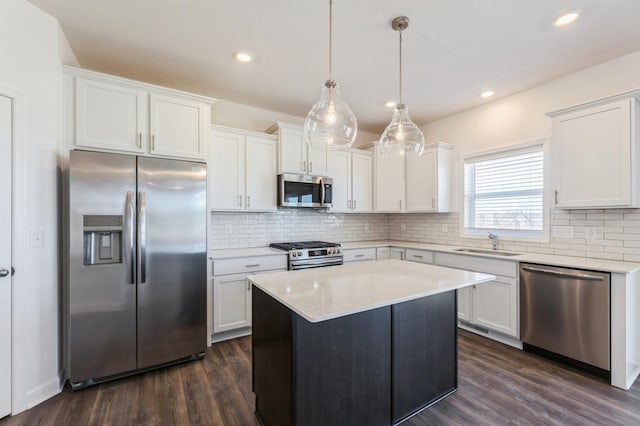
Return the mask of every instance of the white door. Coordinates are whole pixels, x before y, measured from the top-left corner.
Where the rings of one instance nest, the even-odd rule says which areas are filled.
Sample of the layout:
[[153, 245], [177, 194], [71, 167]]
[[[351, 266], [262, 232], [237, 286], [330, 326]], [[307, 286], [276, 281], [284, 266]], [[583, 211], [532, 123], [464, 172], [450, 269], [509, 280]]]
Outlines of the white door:
[[373, 159], [371, 155], [367, 154], [353, 153], [352, 156], [352, 198], [353, 202], [352, 209], [357, 212], [369, 212], [373, 211], [372, 193], [373, 179]]
[[251, 327], [251, 286], [245, 274], [235, 274], [231, 275], [214, 277], [213, 283], [214, 295], [213, 294], [214, 311], [213, 332], [217, 333], [245, 327]]
[[276, 162], [276, 140], [270, 136], [260, 136], [250, 135], [246, 137], [246, 199], [245, 205], [247, 210], [262, 211], [268, 211], [277, 210], [277, 185]]
[[330, 151], [328, 155], [327, 174], [333, 179], [332, 194], [332, 204], [331, 211], [336, 212], [347, 212], [351, 211], [352, 207], [351, 180], [351, 154], [346, 151]]
[[210, 205], [212, 210], [243, 210], [245, 204], [244, 181], [245, 137], [239, 133], [221, 130], [212, 130], [208, 152], [208, 192]]
[[518, 282], [516, 278], [499, 277], [495, 280], [475, 287], [473, 301], [473, 323], [516, 337], [518, 333], [518, 313], [517, 309], [518, 303]]
[[308, 166], [306, 158], [306, 150], [305, 148], [302, 128], [291, 128], [282, 126], [279, 130], [279, 173], [306, 173]]
[[376, 152], [375, 165], [375, 183], [374, 187], [375, 193], [374, 201], [375, 205], [375, 211], [380, 212], [399, 212], [403, 211], [404, 197], [404, 156], [395, 155], [391, 155], [385, 158], [381, 157]]
[[0, 418], [11, 413], [11, 354], [12, 350], [11, 329], [12, 308], [11, 277], [11, 237], [12, 233], [11, 220], [11, 177], [12, 103], [11, 99], [0, 95], [0, 226], [0, 379]]
[[436, 211], [436, 191], [437, 177], [436, 149], [428, 149], [420, 157], [408, 156], [406, 160], [406, 200], [408, 212], [421, 212]]

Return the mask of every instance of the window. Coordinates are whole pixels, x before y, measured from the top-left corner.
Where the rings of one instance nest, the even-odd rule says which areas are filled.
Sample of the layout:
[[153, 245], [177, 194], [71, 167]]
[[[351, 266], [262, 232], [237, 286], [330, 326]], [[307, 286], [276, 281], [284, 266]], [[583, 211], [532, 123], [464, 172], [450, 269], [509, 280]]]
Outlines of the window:
[[544, 156], [542, 143], [523, 147], [467, 157], [464, 162], [464, 232], [468, 234], [485, 234], [489, 231], [501, 231], [500, 235], [532, 237], [543, 237], [545, 228], [544, 199], [543, 193], [544, 181]]

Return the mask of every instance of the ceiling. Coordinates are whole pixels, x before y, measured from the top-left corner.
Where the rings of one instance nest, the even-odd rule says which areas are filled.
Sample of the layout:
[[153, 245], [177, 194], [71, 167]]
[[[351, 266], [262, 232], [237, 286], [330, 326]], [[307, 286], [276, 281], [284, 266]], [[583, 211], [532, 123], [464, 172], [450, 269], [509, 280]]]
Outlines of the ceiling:
[[[391, 112], [383, 103], [398, 96], [398, 35], [390, 27], [391, 19], [404, 14], [412, 20], [404, 37], [404, 99], [415, 122], [420, 125], [489, 101], [478, 96], [482, 91], [492, 89], [498, 98], [640, 49], [640, 0], [365, 0], [334, 0], [333, 39], [333, 73], [341, 88], [342, 96], [357, 116], [360, 129], [380, 133], [391, 119]], [[29, 0], [58, 19], [81, 66], [86, 68], [303, 117], [319, 98], [322, 84], [328, 77], [328, 0]], [[569, 27], [555, 28], [551, 20], [565, 10], [580, 9], [581, 17]], [[255, 60], [248, 64], [238, 63], [233, 57], [238, 50], [250, 50]]]

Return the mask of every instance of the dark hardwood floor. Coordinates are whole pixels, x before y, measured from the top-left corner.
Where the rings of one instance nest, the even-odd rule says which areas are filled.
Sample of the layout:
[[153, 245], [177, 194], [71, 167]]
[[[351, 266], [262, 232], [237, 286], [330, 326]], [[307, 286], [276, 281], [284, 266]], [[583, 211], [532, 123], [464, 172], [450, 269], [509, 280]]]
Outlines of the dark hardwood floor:
[[[461, 330], [459, 337], [459, 391], [406, 422], [406, 426], [429, 425], [495, 425], [518, 424], [553, 425], [640, 425], [640, 383], [636, 382], [630, 391], [625, 392], [610, 386], [602, 380]], [[32, 425], [257, 425], [253, 412], [253, 395], [251, 391], [251, 339], [246, 337], [213, 345], [208, 351], [205, 360], [168, 368], [74, 392], [68, 389], [51, 399], [19, 415], [0, 420], [0, 426]]]

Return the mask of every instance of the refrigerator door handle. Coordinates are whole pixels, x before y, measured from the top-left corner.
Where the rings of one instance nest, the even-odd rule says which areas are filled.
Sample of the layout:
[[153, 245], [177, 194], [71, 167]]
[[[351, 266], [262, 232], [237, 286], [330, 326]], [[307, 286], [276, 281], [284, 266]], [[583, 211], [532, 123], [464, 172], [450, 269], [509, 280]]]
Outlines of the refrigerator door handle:
[[126, 269], [127, 273], [127, 282], [130, 284], [135, 284], [135, 263], [134, 259], [135, 253], [135, 247], [134, 204], [133, 199], [134, 195], [133, 191], [127, 191], [126, 195], [125, 218], [124, 216], [125, 223], [124, 232], [126, 233], [125, 238], [126, 247], [124, 251]]
[[139, 252], [138, 257], [139, 283], [143, 285], [146, 281], [146, 192], [140, 191], [138, 195], [138, 248]]

